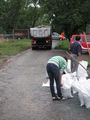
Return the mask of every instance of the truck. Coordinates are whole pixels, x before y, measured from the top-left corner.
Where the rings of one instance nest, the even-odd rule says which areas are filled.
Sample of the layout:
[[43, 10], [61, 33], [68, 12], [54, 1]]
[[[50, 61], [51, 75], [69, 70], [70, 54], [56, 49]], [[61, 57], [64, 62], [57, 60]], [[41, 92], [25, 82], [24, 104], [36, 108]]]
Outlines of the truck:
[[90, 34], [74, 34], [71, 36], [70, 43], [69, 49], [71, 45], [75, 40], [76, 42], [77, 37], [79, 37], [80, 41], [79, 42], [82, 48], [82, 52], [85, 53], [89, 51], [90, 51]]
[[37, 26], [39, 27], [30, 28], [30, 35], [32, 39], [32, 50], [39, 48], [51, 49], [52, 47], [52, 43], [51, 30], [51, 26]]

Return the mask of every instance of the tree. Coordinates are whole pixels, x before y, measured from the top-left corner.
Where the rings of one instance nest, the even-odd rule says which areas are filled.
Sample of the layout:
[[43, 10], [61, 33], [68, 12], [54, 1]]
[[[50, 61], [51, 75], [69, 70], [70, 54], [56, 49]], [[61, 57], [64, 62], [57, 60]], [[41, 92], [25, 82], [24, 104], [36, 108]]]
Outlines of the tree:
[[[50, 20], [52, 20], [52, 25], [55, 31], [56, 30], [58, 32], [60, 32], [64, 30], [67, 35], [69, 34], [69, 36], [74, 33], [77, 33], [78, 31], [82, 31], [84, 30], [85, 32], [85, 27], [88, 22], [89, 22], [90, 18], [89, 15], [90, 17], [89, 13], [90, 15], [90, 2], [89, 0], [83, 1], [85, 0], [68, 0], [70, 1], [64, 0], [40, 0], [40, 4], [44, 6], [44, 8], [45, 12], [49, 14], [50, 18], [49, 16]], [[87, 17], [88, 14], [88, 19]]]
[[0, 32], [8, 32], [8, 33], [12, 31], [12, 29], [17, 28], [28, 28], [36, 26], [42, 24], [47, 24], [52, 26], [53, 31], [62, 32], [63, 30], [68, 37], [69, 37], [74, 33], [85, 31], [87, 23], [88, 24], [90, 24], [90, 0], [68, 0], [70, 1], [64, 0], [0, 0]]
[[22, 28], [28, 28], [36, 26], [38, 23], [37, 21], [39, 21], [39, 19], [41, 16], [41, 10], [39, 9], [41, 9], [39, 5], [37, 0], [28, 0], [26, 1], [25, 2], [25, 3], [23, 7], [20, 11], [20, 15], [17, 23], [17, 27]]
[[2, 20], [2, 21], [1, 25], [5, 32], [6, 31], [8, 33], [12, 31], [12, 29], [14, 29], [16, 25], [19, 15], [19, 12], [21, 8], [22, 4], [22, 1], [24, 0], [13, 0], [15, 1], [11, 0], [6, 0], [8, 1], [4, 0], [6, 1], [2, 0], [0, 2], [2, 3], [2, 7], [0, 3], [1, 8], [2, 12], [1, 10], [1, 17], [0, 17]]
[[4, 0], [0, 0], [0, 33], [3, 33], [5, 31], [4, 28], [4, 17], [6, 14], [6, 5]]

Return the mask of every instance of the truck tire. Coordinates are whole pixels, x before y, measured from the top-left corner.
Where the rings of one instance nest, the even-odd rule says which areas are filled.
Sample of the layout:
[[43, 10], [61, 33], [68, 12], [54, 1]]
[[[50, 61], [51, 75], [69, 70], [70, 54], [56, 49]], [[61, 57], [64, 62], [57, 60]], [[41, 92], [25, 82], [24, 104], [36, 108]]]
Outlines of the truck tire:
[[32, 50], [35, 50], [35, 47], [32, 47]]
[[49, 45], [48, 50], [51, 50], [52, 48], [52, 46], [50, 46]]

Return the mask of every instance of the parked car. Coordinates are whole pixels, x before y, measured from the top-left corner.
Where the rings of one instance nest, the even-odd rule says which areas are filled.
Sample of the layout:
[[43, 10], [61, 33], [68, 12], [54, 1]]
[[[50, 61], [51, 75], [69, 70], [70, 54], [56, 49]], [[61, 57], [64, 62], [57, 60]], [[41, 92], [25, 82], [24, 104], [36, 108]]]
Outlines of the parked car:
[[90, 33], [89, 35], [85, 34], [87, 35], [81, 34], [79, 35], [77, 34], [74, 35], [73, 34], [70, 40], [70, 47], [72, 43], [76, 40], [77, 36], [80, 37], [80, 41], [79, 41], [81, 45], [82, 49], [83, 54], [84, 53], [89, 51], [87, 50], [90, 50]]
[[53, 32], [52, 35], [52, 40], [60, 40], [60, 34], [56, 33], [58, 32]]

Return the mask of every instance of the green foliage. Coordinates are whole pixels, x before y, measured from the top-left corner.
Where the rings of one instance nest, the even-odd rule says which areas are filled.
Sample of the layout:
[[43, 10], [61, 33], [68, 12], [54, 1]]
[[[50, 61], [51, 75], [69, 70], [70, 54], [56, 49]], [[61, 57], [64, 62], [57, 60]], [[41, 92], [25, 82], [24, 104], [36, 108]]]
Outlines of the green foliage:
[[88, 65], [90, 65], [90, 61], [88, 61]]
[[[66, 37], [70, 38], [71, 35], [75, 33], [81, 32], [86, 30], [86, 25], [89, 24], [90, 24], [90, 0], [68, 0], [70, 1], [64, 0], [0, 0], [0, 33], [11, 33], [14, 28], [22, 28], [24, 29], [36, 26], [42, 24], [50, 24], [52, 27], [53, 31], [60, 33], [63, 31], [65, 32]], [[33, 8], [31, 5], [33, 2]], [[40, 8], [36, 6], [40, 5]]]
[[[43, 5], [44, 3], [44, 8], [45, 12], [49, 14], [50, 21], [51, 19], [52, 21], [53, 30], [59, 32], [59, 33], [63, 31], [65, 31], [66, 36], [70, 38], [70, 37], [73, 33], [77, 33], [80, 32], [85, 31], [87, 23], [90, 23], [90, 14], [89, 16], [90, 12], [89, 13], [90, 9], [90, 0], [85, 0], [87, 1], [81, 0], [68, 0], [70, 1], [64, 0], [41, 0], [41, 4]], [[88, 19], [87, 17], [88, 14]], [[54, 17], [53, 15], [54, 13]]]
[[[1, 21], [0, 22], [2, 27], [4, 31], [8, 32], [6, 33], [11, 33], [12, 31], [16, 26], [17, 21], [19, 17], [19, 12], [22, 6], [22, 1], [24, 0], [13, 0], [15, 1], [11, 0], [3, 1], [5, 0], [1, 1], [3, 0], [0, 1], [1, 4], [0, 3], [1, 8], [1, 13], [0, 20], [3, 20]], [[2, 7], [1, 5], [2, 4]]]
[[70, 44], [68, 39], [62, 41], [59, 41], [57, 44], [56, 49], [69, 50], [69, 44]]

